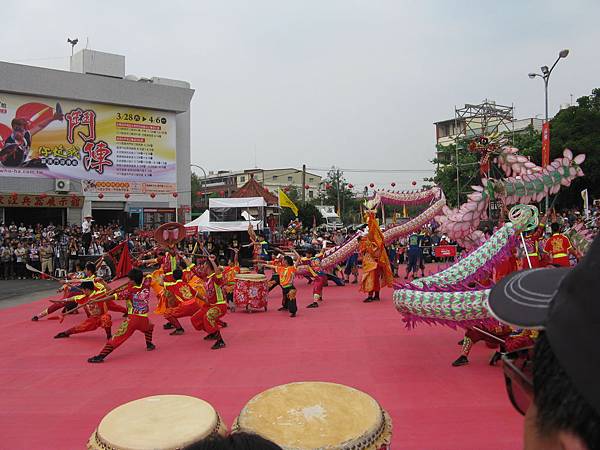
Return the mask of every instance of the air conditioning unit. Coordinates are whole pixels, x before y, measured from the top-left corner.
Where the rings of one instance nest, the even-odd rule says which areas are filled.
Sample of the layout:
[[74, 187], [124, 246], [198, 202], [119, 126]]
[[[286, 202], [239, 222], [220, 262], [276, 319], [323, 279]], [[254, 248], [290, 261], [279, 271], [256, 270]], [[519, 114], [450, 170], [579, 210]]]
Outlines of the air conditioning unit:
[[68, 192], [71, 190], [70, 181], [69, 179], [55, 179], [55, 191], [60, 192]]

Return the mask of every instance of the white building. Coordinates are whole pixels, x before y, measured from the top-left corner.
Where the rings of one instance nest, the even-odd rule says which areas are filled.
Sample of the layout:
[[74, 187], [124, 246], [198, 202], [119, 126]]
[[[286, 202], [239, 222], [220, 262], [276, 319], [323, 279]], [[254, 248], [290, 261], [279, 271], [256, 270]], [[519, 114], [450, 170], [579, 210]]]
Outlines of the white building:
[[187, 82], [154, 77], [145, 79], [125, 74], [125, 57], [86, 49], [71, 56], [71, 71], [64, 71], [0, 62], [0, 221], [55, 223], [81, 223], [82, 217], [91, 214], [99, 223], [117, 220], [131, 227], [146, 225], [150, 229], [157, 224], [177, 219], [183, 222], [190, 220], [190, 102], [194, 92]]

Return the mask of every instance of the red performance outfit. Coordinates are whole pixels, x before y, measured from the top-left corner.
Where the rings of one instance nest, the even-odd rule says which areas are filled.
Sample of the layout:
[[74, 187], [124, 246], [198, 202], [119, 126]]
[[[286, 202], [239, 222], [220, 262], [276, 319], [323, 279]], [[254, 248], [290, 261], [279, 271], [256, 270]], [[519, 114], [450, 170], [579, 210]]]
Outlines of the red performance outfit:
[[568, 238], [564, 235], [560, 233], [554, 233], [546, 242], [544, 248], [545, 252], [551, 255], [551, 264], [566, 267], [570, 267], [569, 252], [572, 248], [572, 246]]
[[100, 362], [115, 349], [121, 345], [136, 331], [138, 331], [144, 334], [147, 350], [154, 350], [155, 348], [152, 342], [152, 337], [154, 325], [150, 321], [148, 317], [149, 310], [150, 290], [151, 280], [150, 276], [146, 276], [140, 286], [132, 284], [124, 290], [117, 294], [114, 294], [115, 299], [126, 301], [128, 316], [121, 324], [114, 336], [110, 339], [102, 350], [98, 356], [88, 359], [88, 362]]
[[175, 306], [167, 308], [164, 314], [165, 319], [175, 327], [175, 331], [170, 334], [180, 334], [184, 331], [178, 319], [184, 317], [191, 317], [200, 310], [199, 299], [196, 290], [191, 287], [185, 280], [177, 280], [173, 282], [165, 282], [164, 285], [167, 291], [167, 295], [175, 299]]
[[223, 273], [224, 284], [223, 288], [228, 304], [233, 307], [233, 302], [234, 300], [233, 295], [236, 282], [236, 275], [240, 273], [240, 268], [238, 264], [232, 265], [234, 266], [229, 265], [224, 268]]
[[526, 254], [521, 259], [521, 267], [525, 269], [530, 268], [529, 261], [531, 264], [531, 268], [538, 268], [542, 267], [540, 255], [539, 242], [544, 233], [545, 225], [541, 223], [536, 229], [530, 233], [524, 236], [525, 247], [524, 251]]
[[227, 312], [227, 306], [222, 288], [224, 281], [223, 275], [213, 273], [207, 278], [206, 285], [206, 295], [207, 303], [203, 304], [191, 318], [191, 322], [195, 329], [200, 331], [204, 331], [209, 335], [218, 332], [225, 324], [220, 320]]
[[313, 281], [313, 302], [307, 306], [312, 308], [320, 306], [317, 301], [323, 301], [323, 289], [327, 281], [327, 274], [322, 270], [321, 265], [321, 259], [318, 255], [309, 259], [303, 259], [308, 265], [308, 271], [310, 276]]
[[112, 338], [111, 332], [112, 320], [107, 307], [106, 301], [96, 302], [95, 300], [105, 297], [105, 291], [95, 291], [88, 295], [83, 295], [75, 297], [75, 301], [80, 305], [85, 305], [84, 309], [88, 317], [87, 319], [78, 325], [56, 335], [55, 338], [69, 337], [70, 335], [92, 331], [100, 327], [104, 328], [108, 339]]

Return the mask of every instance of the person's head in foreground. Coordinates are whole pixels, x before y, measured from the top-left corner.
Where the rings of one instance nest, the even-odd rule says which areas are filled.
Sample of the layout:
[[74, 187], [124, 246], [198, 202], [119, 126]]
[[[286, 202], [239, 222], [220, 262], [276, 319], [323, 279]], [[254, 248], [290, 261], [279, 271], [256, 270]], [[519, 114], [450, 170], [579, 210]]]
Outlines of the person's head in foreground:
[[600, 236], [592, 243], [586, 255], [575, 268], [548, 268], [516, 272], [505, 278], [492, 289], [489, 300], [490, 311], [498, 320], [518, 328], [533, 328], [542, 330], [532, 352], [527, 350], [507, 354], [503, 359], [506, 384], [510, 400], [518, 411], [525, 415], [524, 450], [587, 450], [600, 449], [600, 311]]
[[187, 447], [186, 450], [281, 450], [281, 447], [274, 443], [258, 435], [249, 433], [239, 432], [241, 433], [234, 433], [226, 437], [215, 435], [200, 442]]

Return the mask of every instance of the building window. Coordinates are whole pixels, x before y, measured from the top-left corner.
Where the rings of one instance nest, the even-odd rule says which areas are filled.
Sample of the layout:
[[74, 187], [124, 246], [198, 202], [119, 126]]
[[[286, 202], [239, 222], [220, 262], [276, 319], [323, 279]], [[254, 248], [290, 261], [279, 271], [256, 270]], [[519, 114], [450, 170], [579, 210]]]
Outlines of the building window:
[[308, 191], [309, 197], [310, 198], [314, 198], [314, 194], [313, 191]]
[[312, 178], [311, 176], [309, 179], [309, 182], [313, 182], [314, 180], [313, 176]]
[[245, 176], [241, 176], [240, 178], [240, 182], [245, 182]]
[[279, 179], [278, 178], [278, 176], [277, 175], [273, 175], [272, 179], [275, 180]]
[[293, 181], [293, 177], [292, 176], [288, 176], [287, 178], [288, 182], [292, 182]]

